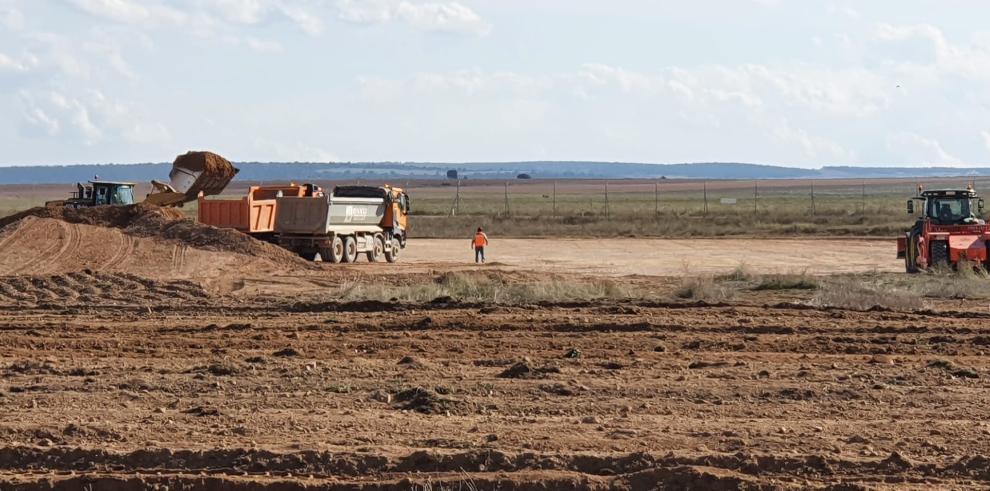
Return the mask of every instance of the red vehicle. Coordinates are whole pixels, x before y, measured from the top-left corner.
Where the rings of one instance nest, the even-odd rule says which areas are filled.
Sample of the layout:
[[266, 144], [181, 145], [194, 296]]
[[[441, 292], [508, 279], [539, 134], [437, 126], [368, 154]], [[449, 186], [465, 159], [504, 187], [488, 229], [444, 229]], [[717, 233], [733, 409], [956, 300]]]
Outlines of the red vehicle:
[[990, 228], [980, 216], [984, 209], [984, 202], [970, 186], [964, 190], [936, 190], [924, 191], [919, 185], [919, 195], [906, 202], [909, 214], [921, 213], [913, 228], [897, 241], [897, 258], [904, 258], [907, 273], [915, 273], [932, 267], [956, 267], [963, 262], [990, 267], [988, 256], [988, 243], [990, 239]]

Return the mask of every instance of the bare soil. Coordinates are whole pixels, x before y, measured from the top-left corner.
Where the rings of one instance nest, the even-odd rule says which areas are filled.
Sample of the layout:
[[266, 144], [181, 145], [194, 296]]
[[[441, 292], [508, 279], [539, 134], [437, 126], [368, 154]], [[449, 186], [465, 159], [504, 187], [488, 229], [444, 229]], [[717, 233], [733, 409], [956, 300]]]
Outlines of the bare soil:
[[[923, 312], [855, 311], [809, 307], [806, 292], [750, 292], [728, 304], [664, 301], [562, 302], [516, 305], [466, 304], [443, 298], [424, 303], [336, 301], [328, 292], [345, 283], [415, 284], [470, 265], [468, 241], [413, 241], [399, 264], [297, 265], [219, 247], [205, 250], [191, 236], [135, 235], [122, 228], [29, 217], [0, 230], [0, 489], [370, 490], [385, 489], [983, 489], [990, 486], [990, 361], [990, 314], [983, 303], [954, 301]], [[494, 241], [487, 270], [515, 281], [533, 281], [549, 273], [576, 281], [602, 276], [640, 288], [670, 289], [682, 258], [699, 258], [693, 272], [735, 268], [741, 255], [752, 268], [795, 267], [827, 274], [851, 258], [850, 272], [895, 267], [891, 243], [848, 241], [628, 241], [597, 241]], [[777, 259], [758, 259], [758, 251], [776, 251]], [[812, 251], [804, 258], [786, 251]]]

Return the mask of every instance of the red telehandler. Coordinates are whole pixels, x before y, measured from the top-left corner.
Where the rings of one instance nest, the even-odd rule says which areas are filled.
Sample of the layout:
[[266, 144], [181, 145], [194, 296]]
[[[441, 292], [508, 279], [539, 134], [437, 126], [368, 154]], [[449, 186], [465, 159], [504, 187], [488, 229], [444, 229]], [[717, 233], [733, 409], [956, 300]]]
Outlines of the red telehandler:
[[917, 195], [907, 202], [907, 213], [920, 215], [915, 224], [897, 243], [897, 258], [904, 258], [906, 271], [911, 274], [932, 268], [956, 268], [962, 263], [990, 268], [988, 256], [988, 243], [990, 239], [990, 228], [980, 216], [984, 209], [984, 200], [980, 198], [970, 185], [966, 189], [926, 190], [919, 186]]

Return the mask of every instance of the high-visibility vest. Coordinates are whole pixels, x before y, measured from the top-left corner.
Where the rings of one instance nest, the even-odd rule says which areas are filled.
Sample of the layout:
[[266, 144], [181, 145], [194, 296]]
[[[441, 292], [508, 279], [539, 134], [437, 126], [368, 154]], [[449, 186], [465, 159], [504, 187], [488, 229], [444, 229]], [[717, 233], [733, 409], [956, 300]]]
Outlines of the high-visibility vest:
[[486, 245], [487, 239], [486, 235], [483, 233], [477, 233], [475, 236], [474, 241], [474, 245], [478, 248], [483, 247]]

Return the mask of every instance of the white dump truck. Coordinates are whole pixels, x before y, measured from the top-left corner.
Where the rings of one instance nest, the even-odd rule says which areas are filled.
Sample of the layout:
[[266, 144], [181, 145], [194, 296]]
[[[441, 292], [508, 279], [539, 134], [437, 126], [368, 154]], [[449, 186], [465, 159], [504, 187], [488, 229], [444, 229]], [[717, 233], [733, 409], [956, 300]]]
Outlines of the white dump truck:
[[406, 229], [409, 210], [409, 198], [402, 189], [386, 186], [338, 186], [329, 194], [307, 197], [277, 197], [275, 225], [280, 245], [308, 260], [314, 260], [318, 254], [324, 262], [341, 263], [355, 262], [360, 254], [365, 254], [369, 262], [375, 262], [383, 258], [389, 262], [395, 262], [406, 243]]

